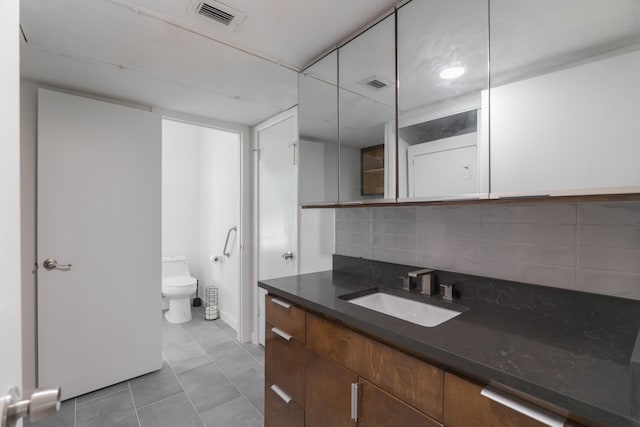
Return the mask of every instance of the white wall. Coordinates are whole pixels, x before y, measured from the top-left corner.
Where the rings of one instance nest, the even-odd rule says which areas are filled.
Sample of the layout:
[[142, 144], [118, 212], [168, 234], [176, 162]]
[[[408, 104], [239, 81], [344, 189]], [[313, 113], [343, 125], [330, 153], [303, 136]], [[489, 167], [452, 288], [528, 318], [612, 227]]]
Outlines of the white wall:
[[335, 251], [335, 209], [300, 209], [299, 216], [299, 274], [303, 274], [332, 269], [332, 256]]
[[[198, 258], [199, 268], [202, 273], [201, 284], [201, 294], [206, 286], [215, 286], [219, 288], [219, 307], [221, 318], [237, 331], [240, 313], [240, 242], [239, 233], [240, 227], [241, 141], [239, 134], [208, 128], [200, 128], [199, 182], [199, 190], [200, 208], [198, 214], [199, 254]], [[230, 257], [222, 256], [226, 237], [228, 230], [235, 226], [239, 230], [231, 233], [228, 250], [232, 253]], [[221, 263], [212, 263], [209, 258], [214, 255], [221, 255]]]
[[12, 387], [22, 385], [22, 367], [21, 322], [20, 285], [21, 281], [20, 224], [20, 124], [19, 48], [19, 1], [11, 0], [0, 3], [0, 50], [3, 56], [0, 71], [0, 113], [2, 117], [0, 152], [0, 216], [0, 266], [3, 277], [0, 289], [0, 340], [2, 344], [0, 354], [0, 393], [4, 393]]
[[184, 255], [188, 258], [192, 275], [197, 278], [201, 278], [202, 274], [198, 261], [199, 217], [200, 197], [200, 128], [192, 125], [170, 120], [163, 120], [162, 129], [162, 257]]
[[[240, 246], [239, 231], [240, 227], [241, 145], [240, 133], [224, 131], [177, 121], [163, 120], [163, 256], [187, 255], [192, 275], [200, 280], [200, 295], [204, 297], [204, 289], [208, 286], [219, 287], [219, 307], [221, 318], [237, 330], [240, 310]], [[238, 227], [238, 231], [232, 234], [230, 240], [231, 257], [222, 257], [227, 231], [234, 226]], [[222, 256], [220, 263], [211, 263], [211, 256]]]

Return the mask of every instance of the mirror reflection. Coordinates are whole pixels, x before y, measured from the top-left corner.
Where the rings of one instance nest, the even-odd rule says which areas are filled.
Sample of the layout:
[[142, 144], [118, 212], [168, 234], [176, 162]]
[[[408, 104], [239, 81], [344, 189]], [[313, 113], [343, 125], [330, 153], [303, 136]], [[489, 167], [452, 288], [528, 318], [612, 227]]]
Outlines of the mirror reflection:
[[399, 199], [434, 200], [488, 197], [488, 190], [488, 38], [488, 2], [475, 0], [415, 0], [398, 9], [398, 68], [399, 78], [398, 117], [398, 177]]
[[640, 170], [637, 165], [640, 154], [637, 126], [640, 97], [640, 3], [636, 0], [568, 0], [558, 1], [491, 0], [491, 191], [497, 196], [587, 194], [637, 192], [640, 187]]
[[299, 203], [303, 204], [318, 203], [338, 203], [338, 97], [337, 86], [338, 58], [337, 51], [333, 51], [299, 74], [299, 104], [298, 108], [300, 141], [299, 194]]
[[339, 49], [339, 116], [340, 138], [340, 202], [379, 199], [395, 199], [395, 79], [395, 28], [394, 16], [389, 16]]

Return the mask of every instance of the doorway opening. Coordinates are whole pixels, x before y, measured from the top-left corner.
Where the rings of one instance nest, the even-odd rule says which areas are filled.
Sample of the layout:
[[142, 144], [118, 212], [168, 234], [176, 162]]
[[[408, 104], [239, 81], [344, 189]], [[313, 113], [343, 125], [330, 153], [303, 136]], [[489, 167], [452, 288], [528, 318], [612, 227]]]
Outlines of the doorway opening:
[[241, 329], [241, 256], [242, 252], [241, 243], [242, 222], [241, 217], [242, 187], [242, 134], [236, 132], [163, 118], [162, 127], [162, 257], [186, 256], [192, 277], [198, 280], [198, 296], [206, 306], [205, 293], [207, 287], [218, 287], [218, 312], [221, 318], [238, 333]]

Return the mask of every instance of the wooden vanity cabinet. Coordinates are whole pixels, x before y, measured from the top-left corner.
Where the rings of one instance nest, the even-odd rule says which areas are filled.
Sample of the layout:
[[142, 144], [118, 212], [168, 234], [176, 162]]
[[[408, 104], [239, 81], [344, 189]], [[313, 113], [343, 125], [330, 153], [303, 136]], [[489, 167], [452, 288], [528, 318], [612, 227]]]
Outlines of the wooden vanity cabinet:
[[307, 347], [355, 372], [364, 379], [438, 421], [442, 421], [443, 413], [443, 385], [444, 371], [404, 353], [307, 312]]
[[[441, 369], [324, 318], [305, 311], [281, 299], [268, 296], [266, 317], [267, 321], [265, 367], [265, 426], [347, 427], [364, 426], [371, 427], [436, 426], [459, 427], [477, 426], [498, 427], [539, 427], [541, 423], [482, 395], [483, 386]], [[357, 422], [353, 417], [352, 384], [357, 384], [356, 410]], [[289, 400], [270, 389], [275, 384]], [[564, 427], [578, 427], [582, 425], [568, 420]], [[272, 329], [284, 332], [284, 338]]]

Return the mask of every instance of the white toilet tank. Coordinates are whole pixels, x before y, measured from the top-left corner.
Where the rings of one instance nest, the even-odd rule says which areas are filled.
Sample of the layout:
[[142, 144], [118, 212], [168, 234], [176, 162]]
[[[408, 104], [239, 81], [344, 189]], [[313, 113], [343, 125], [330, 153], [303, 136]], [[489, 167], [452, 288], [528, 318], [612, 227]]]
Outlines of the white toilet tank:
[[162, 257], [162, 278], [174, 277], [179, 276], [191, 276], [187, 259], [187, 257], [183, 256], [178, 256], [174, 257]]

